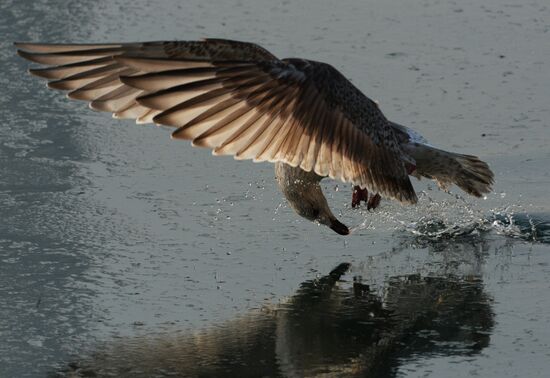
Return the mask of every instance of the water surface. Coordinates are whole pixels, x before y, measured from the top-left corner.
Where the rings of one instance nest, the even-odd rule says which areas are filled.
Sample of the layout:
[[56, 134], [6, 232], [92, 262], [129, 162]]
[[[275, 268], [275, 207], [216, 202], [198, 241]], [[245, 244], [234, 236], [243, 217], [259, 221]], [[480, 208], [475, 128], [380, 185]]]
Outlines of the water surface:
[[[0, 15], [0, 85], [0, 269], [0, 377], [43, 377], [48, 375], [91, 374], [122, 376], [259, 376], [371, 375], [388, 376], [545, 376], [549, 365], [550, 207], [546, 188], [550, 182], [550, 134], [548, 130], [550, 87], [548, 38], [550, 9], [541, 1], [519, 4], [437, 1], [407, 4], [406, 13], [399, 2], [331, 2], [239, 1], [218, 3], [199, 1], [49, 1], [19, 2], [3, 0]], [[376, 212], [350, 209], [350, 186], [328, 180], [324, 188], [332, 205], [355, 231], [347, 239], [299, 218], [287, 207], [274, 182], [272, 166], [212, 157], [209, 152], [169, 139], [168, 130], [116, 120], [67, 99], [26, 74], [28, 63], [15, 56], [12, 41], [96, 42], [201, 38], [207, 36], [256, 41], [280, 57], [298, 56], [332, 63], [379, 104], [389, 119], [414, 127], [436, 145], [479, 156], [493, 166], [497, 181], [494, 192], [484, 200], [465, 198], [456, 188], [448, 195], [427, 182], [414, 183], [420, 193], [419, 206], [405, 208], [385, 200]]]

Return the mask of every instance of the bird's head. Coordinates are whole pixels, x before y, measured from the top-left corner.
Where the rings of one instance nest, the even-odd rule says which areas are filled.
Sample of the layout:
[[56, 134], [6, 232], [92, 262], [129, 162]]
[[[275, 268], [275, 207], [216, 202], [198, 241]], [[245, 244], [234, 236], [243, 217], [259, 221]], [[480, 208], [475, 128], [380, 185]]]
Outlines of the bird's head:
[[333, 214], [330, 209], [327, 201], [320, 187], [317, 183], [316, 185], [308, 185], [306, 190], [303, 191], [300, 196], [286, 195], [292, 208], [301, 216], [311, 221], [318, 222], [329, 227], [334, 231], [341, 235], [347, 235], [350, 233], [349, 228], [338, 220]]

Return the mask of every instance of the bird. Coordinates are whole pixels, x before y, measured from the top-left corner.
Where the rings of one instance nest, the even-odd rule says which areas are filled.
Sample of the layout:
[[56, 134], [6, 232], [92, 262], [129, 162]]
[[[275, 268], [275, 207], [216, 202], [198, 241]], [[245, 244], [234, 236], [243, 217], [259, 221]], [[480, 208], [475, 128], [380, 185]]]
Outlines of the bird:
[[232, 155], [235, 159], [274, 163], [276, 181], [291, 208], [301, 217], [329, 227], [339, 235], [349, 235], [350, 228], [338, 220], [331, 210], [320, 186], [321, 180], [327, 177], [352, 184], [352, 208], [366, 202], [369, 210], [377, 207], [382, 197], [392, 199], [404, 204], [415, 204], [418, 199], [409, 177], [433, 179], [445, 191], [454, 183], [471, 196], [481, 197], [492, 190], [494, 175], [487, 164], [475, 156], [446, 151], [430, 145], [425, 138], [410, 128], [388, 120], [377, 103], [366, 96], [338, 70], [328, 63], [299, 58], [280, 59], [258, 44], [224, 39], [209, 38], [194, 41], [179, 40], [126, 43], [70, 44], [15, 42], [18, 55], [42, 66], [28, 70], [31, 74], [48, 80], [48, 88], [66, 91], [70, 99], [87, 101], [93, 110], [111, 112], [116, 119], [135, 119], [137, 123], [151, 123], [175, 128], [171, 135], [173, 139], [190, 140], [193, 146], [211, 148], [213, 155]]

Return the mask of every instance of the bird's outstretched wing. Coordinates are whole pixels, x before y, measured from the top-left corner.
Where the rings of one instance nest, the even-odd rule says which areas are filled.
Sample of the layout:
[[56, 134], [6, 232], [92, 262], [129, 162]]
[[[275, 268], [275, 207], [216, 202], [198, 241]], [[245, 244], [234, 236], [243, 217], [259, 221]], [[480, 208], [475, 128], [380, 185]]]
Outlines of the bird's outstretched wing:
[[22, 57], [48, 67], [29, 70], [32, 74], [48, 79], [51, 88], [69, 91], [68, 97], [89, 101], [92, 109], [111, 112], [115, 118], [134, 118], [139, 123], [153, 123], [176, 127], [173, 138], [192, 140], [194, 145], [212, 148], [215, 155], [232, 155], [237, 159], [251, 159], [258, 161], [282, 162], [363, 187], [403, 202], [415, 203], [416, 197], [404, 166], [405, 156], [399, 147], [394, 131], [375, 103], [366, 97], [339, 72], [328, 64], [300, 59], [279, 59], [256, 44], [216, 39], [202, 41], [187, 41], [84, 45], [56, 45], [25, 43], [16, 44]]

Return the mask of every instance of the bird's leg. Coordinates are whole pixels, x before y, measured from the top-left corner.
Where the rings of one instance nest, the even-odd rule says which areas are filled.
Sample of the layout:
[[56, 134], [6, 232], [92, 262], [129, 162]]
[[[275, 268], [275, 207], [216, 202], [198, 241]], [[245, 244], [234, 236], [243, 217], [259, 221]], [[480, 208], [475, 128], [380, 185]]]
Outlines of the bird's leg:
[[367, 210], [374, 209], [378, 207], [381, 201], [381, 197], [378, 193], [369, 195], [368, 191], [367, 189], [363, 189], [356, 185], [353, 189], [352, 198], [352, 207], [354, 208], [360, 205], [361, 201], [367, 202]]
[[374, 209], [378, 207], [381, 201], [381, 197], [377, 192], [375, 195], [371, 195], [367, 203], [367, 210], [369, 210]]
[[354, 208], [360, 205], [361, 201], [367, 202], [369, 197], [368, 195], [368, 191], [367, 189], [363, 189], [359, 186], [355, 185], [353, 189], [352, 196], [352, 208]]

